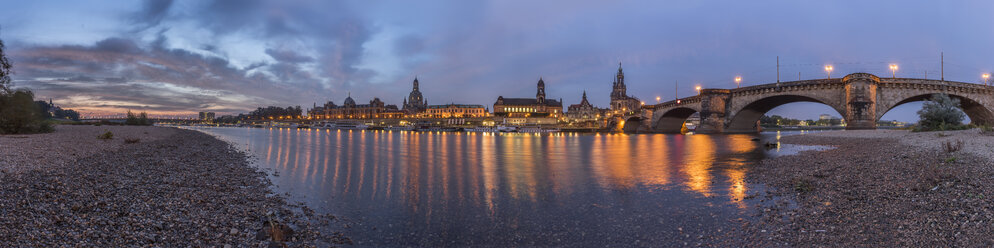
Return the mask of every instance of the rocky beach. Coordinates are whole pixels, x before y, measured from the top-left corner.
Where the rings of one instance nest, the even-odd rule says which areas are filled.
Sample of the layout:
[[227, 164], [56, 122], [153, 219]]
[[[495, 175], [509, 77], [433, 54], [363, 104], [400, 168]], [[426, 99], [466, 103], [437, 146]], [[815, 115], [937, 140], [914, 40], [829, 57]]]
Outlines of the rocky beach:
[[990, 237], [994, 231], [994, 210], [991, 206], [994, 195], [994, 135], [975, 129], [962, 131], [922, 132], [875, 130], [861, 131], [836, 131], [783, 137], [780, 141], [787, 144], [824, 145], [835, 148], [821, 151], [806, 151], [796, 155], [766, 159], [755, 165], [748, 180], [752, 183], [766, 184], [770, 190], [758, 197], [762, 197], [753, 221], [742, 221], [737, 231], [726, 234], [731, 243], [738, 246], [857, 247], [899, 246], [906, 247], [993, 246], [994, 242]]
[[[55, 133], [28, 135], [0, 135], [0, 247], [49, 247], [72, 246], [121, 247], [151, 246], [156, 247], [257, 247], [261, 246], [322, 247], [349, 242], [338, 234], [323, 234], [316, 231], [318, 226], [333, 220], [331, 216], [317, 215], [304, 206], [287, 202], [283, 196], [274, 194], [266, 174], [250, 166], [245, 154], [209, 135], [194, 131], [162, 127], [88, 126], [58, 126]], [[114, 134], [111, 139], [97, 139], [108, 131]]]

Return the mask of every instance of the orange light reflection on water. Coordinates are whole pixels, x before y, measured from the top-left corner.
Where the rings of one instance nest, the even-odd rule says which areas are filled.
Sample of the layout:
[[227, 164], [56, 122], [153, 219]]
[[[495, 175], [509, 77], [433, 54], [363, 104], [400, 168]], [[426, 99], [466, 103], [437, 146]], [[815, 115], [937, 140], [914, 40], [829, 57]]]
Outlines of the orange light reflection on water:
[[[644, 188], [651, 190], [677, 188], [702, 197], [721, 196], [741, 208], [746, 208], [748, 164], [752, 161], [748, 157], [726, 155], [748, 153], [760, 148], [751, 135], [652, 135], [604, 134], [582, 135], [563, 133], [554, 135], [391, 131], [311, 130], [272, 128], [265, 131], [263, 157], [279, 170], [284, 171], [294, 180], [317, 182], [314, 188], [326, 190], [328, 195], [344, 195], [373, 202], [392, 202], [406, 206], [407, 211], [429, 216], [434, 212], [445, 213], [447, 207], [470, 204], [487, 210], [488, 218], [496, 218], [502, 203], [519, 202], [562, 204], [562, 199], [589, 189], [626, 191]], [[540, 205], [526, 204], [512, 207], [534, 207]]]

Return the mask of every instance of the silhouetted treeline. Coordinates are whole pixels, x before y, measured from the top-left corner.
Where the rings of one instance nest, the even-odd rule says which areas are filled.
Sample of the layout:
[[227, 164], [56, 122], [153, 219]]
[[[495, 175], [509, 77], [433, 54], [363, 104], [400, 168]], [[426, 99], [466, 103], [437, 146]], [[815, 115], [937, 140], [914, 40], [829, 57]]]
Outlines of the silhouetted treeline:
[[790, 118], [783, 117], [778, 115], [773, 115], [771, 116], [765, 115], [760, 118], [760, 122], [761, 126], [771, 127], [782, 126], [796, 126], [801, 125], [802, 122], [809, 126], [837, 126], [842, 124], [842, 120], [838, 118], [832, 118], [813, 120], [802, 120]]
[[137, 115], [132, 112], [129, 110], [127, 113], [127, 118], [125, 122], [125, 125], [149, 126], [153, 124], [151, 120], [149, 120], [146, 112], [142, 112], [138, 114]]
[[41, 115], [45, 118], [66, 119], [77, 121], [79, 120], [80, 116], [78, 112], [74, 110], [68, 109], [62, 109], [61, 107], [53, 106], [45, 101], [34, 101], [38, 105], [38, 109], [41, 111]]
[[237, 123], [241, 120], [248, 119], [248, 116], [244, 114], [239, 114], [238, 116], [226, 115], [220, 116], [222, 117], [215, 118], [214, 122], [220, 124], [233, 124]]
[[267, 119], [271, 117], [275, 119], [288, 116], [295, 117], [301, 116], [303, 112], [301, 106], [283, 108], [274, 106], [268, 106], [270, 107], [260, 108], [249, 113], [247, 117], [251, 119]]

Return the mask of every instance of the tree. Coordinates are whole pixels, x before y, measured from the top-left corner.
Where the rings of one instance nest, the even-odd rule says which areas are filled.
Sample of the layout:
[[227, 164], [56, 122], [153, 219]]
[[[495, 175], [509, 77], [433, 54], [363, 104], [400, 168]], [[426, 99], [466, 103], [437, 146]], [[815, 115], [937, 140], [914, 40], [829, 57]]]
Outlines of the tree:
[[127, 114], [127, 118], [124, 125], [128, 125], [147, 126], [154, 124], [149, 120], [146, 112], [142, 112], [138, 114], [136, 114], [128, 110]]
[[2, 40], [0, 40], [0, 93], [5, 95], [11, 93], [10, 84], [12, 83], [11, 74], [13, 73], [12, 69], [12, 65], [6, 56], [5, 52], [5, 48], [4, 44]]
[[955, 99], [946, 94], [933, 94], [930, 100], [923, 103], [922, 109], [917, 112], [920, 118], [919, 123], [919, 128], [925, 131], [944, 130], [961, 126], [962, 122], [965, 118], [965, 114], [961, 111], [959, 99]]
[[0, 134], [15, 134], [45, 132], [50, 132], [54, 130], [49, 123], [45, 122], [37, 104], [33, 101], [33, 92], [26, 90], [12, 90], [10, 85], [11, 83], [12, 65], [6, 56], [4, 43], [0, 39]]
[[33, 100], [33, 95], [30, 91], [24, 90], [18, 90], [0, 94], [0, 134], [17, 134], [47, 132], [54, 131], [49, 123], [43, 121], [44, 119]]

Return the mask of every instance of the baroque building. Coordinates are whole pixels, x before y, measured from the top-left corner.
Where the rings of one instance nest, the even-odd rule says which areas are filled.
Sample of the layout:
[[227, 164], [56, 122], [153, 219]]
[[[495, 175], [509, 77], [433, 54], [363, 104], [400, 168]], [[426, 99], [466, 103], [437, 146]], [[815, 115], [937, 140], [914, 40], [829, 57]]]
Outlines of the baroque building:
[[512, 118], [519, 118], [511, 120], [512, 123], [526, 123], [529, 121], [520, 118], [543, 118], [552, 119], [542, 123], [555, 123], [555, 120], [563, 116], [562, 110], [563, 106], [561, 101], [546, 98], [544, 80], [540, 78], [537, 84], [537, 92], [535, 98], [506, 98], [499, 96], [493, 107], [494, 115], [499, 117]]
[[330, 101], [320, 107], [316, 106], [309, 111], [309, 115], [316, 119], [371, 119], [394, 118], [399, 118], [403, 117], [403, 112], [398, 109], [396, 105], [388, 105], [383, 102], [379, 98], [375, 98], [367, 104], [357, 104], [354, 100], [349, 95], [340, 106]]
[[573, 104], [568, 106], [567, 111], [565, 115], [570, 121], [575, 122], [594, 121], [599, 119], [606, 110], [604, 109], [598, 108], [589, 103], [585, 90], [583, 93], [581, 102], [578, 104]]
[[620, 63], [613, 85], [610, 97], [610, 107], [614, 114], [619, 115], [629, 115], [640, 111], [641, 105], [641, 101], [637, 98], [626, 95], [627, 87], [625, 84], [623, 71]]
[[425, 111], [428, 106], [426, 99], [424, 99], [422, 94], [419, 90], [419, 82], [416, 76], [413, 82], [413, 89], [410, 93], [408, 97], [403, 101], [403, 111], [410, 115], [417, 114]]
[[442, 105], [429, 105], [423, 114], [424, 117], [433, 118], [469, 118], [486, 117], [489, 111], [482, 105], [466, 104], [446, 104]]

